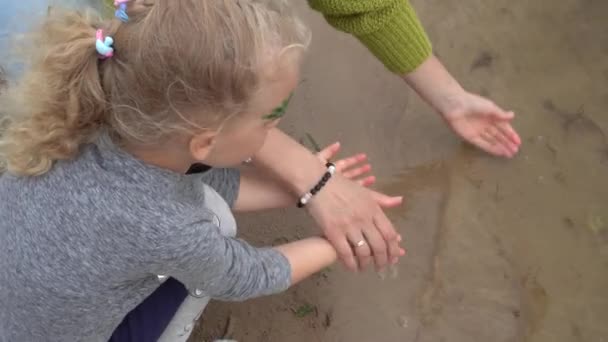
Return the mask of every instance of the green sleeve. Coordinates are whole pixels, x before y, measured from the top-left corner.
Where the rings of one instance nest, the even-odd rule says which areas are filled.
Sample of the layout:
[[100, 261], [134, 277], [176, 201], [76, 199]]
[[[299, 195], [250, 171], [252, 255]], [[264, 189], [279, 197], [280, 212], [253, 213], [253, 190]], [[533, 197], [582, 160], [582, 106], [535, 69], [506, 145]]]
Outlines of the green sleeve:
[[341, 31], [354, 35], [391, 71], [400, 74], [410, 73], [431, 55], [432, 51], [430, 42], [414, 10], [407, 0], [308, 0], [311, 7], [324, 15], [329, 24]]

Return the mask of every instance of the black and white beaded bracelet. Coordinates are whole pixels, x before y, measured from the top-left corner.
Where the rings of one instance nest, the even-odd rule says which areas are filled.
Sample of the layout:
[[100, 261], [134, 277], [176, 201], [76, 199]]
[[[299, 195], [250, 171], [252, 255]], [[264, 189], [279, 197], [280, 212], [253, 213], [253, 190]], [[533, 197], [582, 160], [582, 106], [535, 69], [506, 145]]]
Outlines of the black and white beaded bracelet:
[[307, 193], [302, 196], [298, 202], [297, 205], [298, 208], [301, 208], [307, 205], [310, 200], [322, 189], [336, 172], [336, 166], [332, 163], [326, 163], [327, 170], [319, 182]]

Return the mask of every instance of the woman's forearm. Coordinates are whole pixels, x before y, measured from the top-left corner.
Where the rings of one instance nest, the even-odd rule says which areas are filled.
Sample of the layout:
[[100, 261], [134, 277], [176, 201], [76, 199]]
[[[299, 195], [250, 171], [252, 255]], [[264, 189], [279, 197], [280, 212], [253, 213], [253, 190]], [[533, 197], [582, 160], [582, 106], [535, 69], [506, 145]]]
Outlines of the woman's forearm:
[[292, 285], [333, 264], [337, 259], [337, 254], [335, 250], [327, 240], [319, 237], [314, 237], [301, 240], [275, 247], [275, 249], [282, 253], [288, 260], [291, 266], [291, 283]]
[[420, 22], [414, 9], [408, 0], [307, 0], [312, 8], [321, 12], [330, 25], [337, 29], [355, 35], [390, 71], [400, 74], [412, 71], [432, 54], [432, 47], [423, 27]]
[[423, 99], [438, 112], [443, 115], [449, 111], [453, 106], [455, 101], [464, 91], [458, 82], [443, 65], [436, 56], [432, 55], [413, 71], [402, 76], [402, 77], [419, 95]]
[[[278, 131], [276, 135], [273, 131], [270, 140], [273, 146], [266, 146], [266, 150], [255, 156], [254, 165], [248, 164], [241, 167], [241, 179], [238, 197], [234, 206], [235, 211], [251, 211], [286, 207], [295, 204], [299, 196], [306, 192], [307, 186], [310, 187], [317, 173], [326, 171], [324, 167], [318, 168], [327, 160], [334, 160], [337, 174], [362, 186], [368, 186], [374, 183], [375, 177], [370, 175], [371, 167], [367, 162], [367, 157], [362, 153], [336, 160], [334, 158], [340, 150], [340, 143], [334, 143], [324, 148], [310, 159], [310, 153], [291, 138]], [[303, 159], [307, 163], [300, 163]]]
[[274, 129], [270, 131], [265, 143], [261, 150], [254, 156], [253, 161], [254, 165], [263, 169], [269, 173], [273, 178], [280, 179], [291, 192], [296, 196], [300, 196], [310, 190], [310, 188], [316, 184], [326, 171], [325, 167], [314, 154], [290, 137], [278, 129]]

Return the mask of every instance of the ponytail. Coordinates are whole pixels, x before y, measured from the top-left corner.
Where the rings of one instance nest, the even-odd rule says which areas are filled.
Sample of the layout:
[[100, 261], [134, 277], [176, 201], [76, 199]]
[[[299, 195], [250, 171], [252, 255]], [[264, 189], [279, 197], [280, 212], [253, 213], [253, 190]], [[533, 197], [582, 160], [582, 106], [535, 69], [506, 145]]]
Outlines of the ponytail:
[[98, 67], [100, 62], [95, 46], [96, 42], [96, 29], [102, 25], [101, 19], [89, 13], [60, 13], [53, 9], [34, 38], [28, 71], [21, 82], [5, 91], [0, 100], [0, 107], [5, 114], [3, 120], [3, 131], [0, 138], [0, 157], [7, 171], [17, 174], [31, 176], [40, 175], [48, 171], [55, 161], [74, 157], [82, 145], [92, 140], [102, 124], [108, 105], [101, 83]]

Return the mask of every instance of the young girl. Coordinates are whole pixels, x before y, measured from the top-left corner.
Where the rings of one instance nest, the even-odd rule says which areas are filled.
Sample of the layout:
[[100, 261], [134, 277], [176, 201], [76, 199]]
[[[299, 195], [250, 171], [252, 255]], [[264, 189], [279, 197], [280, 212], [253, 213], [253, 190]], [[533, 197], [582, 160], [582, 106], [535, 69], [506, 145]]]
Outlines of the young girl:
[[[253, 210], [292, 205], [297, 201], [252, 168], [231, 169], [254, 155], [263, 145], [268, 131], [276, 126], [297, 83], [300, 54], [307, 41], [307, 31], [281, 0], [225, 0], [118, 1], [119, 18], [107, 23], [90, 14], [51, 11], [32, 46], [32, 59], [24, 80], [5, 92], [1, 107], [6, 114], [0, 152], [7, 171], [0, 179], [0, 269], [0, 341], [123, 341], [185, 340], [207, 297], [238, 301], [279, 292], [334, 262], [337, 253], [325, 239], [314, 237], [271, 248], [256, 248], [235, 238], [236, 224], [231, 210]], [[328, 163], [326, 172], [297, 203], [304, 205], [331, 180], [336, 167]], [[195, 163], [209, 165], [197, 174], [183, 174]], [[356, 157], [340, 164], [347, 167], [364, 159]], [[361, 174], [367, 167], [357, 167], [350, 174]], [[330, 155], [337, 149], [334, 145], [326, 154]]]

